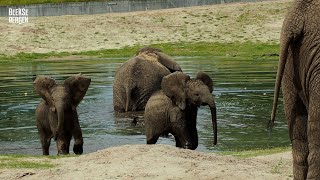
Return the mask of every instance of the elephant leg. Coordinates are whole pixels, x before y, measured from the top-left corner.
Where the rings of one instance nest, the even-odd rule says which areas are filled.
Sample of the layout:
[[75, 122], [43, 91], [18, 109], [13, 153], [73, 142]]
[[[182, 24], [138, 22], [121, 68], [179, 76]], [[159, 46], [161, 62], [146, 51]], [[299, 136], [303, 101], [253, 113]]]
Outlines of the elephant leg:
[[81, 128], [78, 120], [76, 120], [74, 124], [73, 134], [72, 132], [72, 134], [74, 138], [74, 142], [73, 151], [75, 154], [82, 154], [83, 152], [83, 140]]
[[51, 141], [51, 138], [41, 138], [41, 142], [42, 146], [43, 155], [49, 155], [49, 149]]
[[[308, 162], [307, 160], [309, 151], [308, 150], [307, 124], [308, 118], [307, 114], [297, 114], [297, 115], [293, 117], [288, 121], [289, 133], [291, 136], [290, 138], [292, 143], [293, 165], [293, 169], [294, 179], [306, 179], [308, 170]], [[297, 107], [298, 109], [302, 108], [306, 108], [299, 103], [298, 102]]]
[[[319, 81], [316, 81], [317, 84], [312, 86], [310, 90], [310, 101], [309, 106], [308, 127], [308, 135], [309, 149], [308, 164], [309, 166], [307, 178], [310, 179], [320, 179], [320, 94], [319, 89], [320, 91], [320, 85]], [[318, 80], [320, 79], [320, 75], [317, 75], [314, 79], [315, 81]]]
[[174, 139], [175, 137], [176, 147], [182, 148], [181, 142], [180, 141], [178, 137], [178, 135], [177, 137], [175, 134]]
[[70, 144], [72, 137], [72, 133], [67, 133], [66, 138], [66, 150], [67, 154], [69, 154]]
[[49, 155], [49, 149], [51, 142], [51, 136], [49, 135], [48, 134], [45, 129], [42, 129], [44, 128], [38, 126], [38, 130], [41, 144], [42, 148], [43, 155]]
[[70, 143], [72, 136], [71, 132], [64, 132], [60, 134], [57, 139], [56, 143], [57, 145], [58, 155], [64, 155], [69, 154], [69, 149]]
[[40, 140], [41, 142], [43, 155], [49, 155], [49, 149], [51, 141], [51, 137], [48, 137], [43, 134], [40, 134]]
[[298, 91], [295, 87], [292, 79], [287, 79], [291, 76], [284, 76], [283, 82], [284, 113], [285, 112], [289, 133], [290, 139], [292, 143], [293, 165], [293, 171], [294, 179], [306, 179], [307, 175], [308, 167], [307, 156], [308, 158], [308, 149], [307, 126], [307, 121], [308, 115], [304, 104], [299, 95]]
[[158, 139], [160, 137], [155, 135], [151, 137], [147, 137], [147, 144], [156, 144], [156, 143]]

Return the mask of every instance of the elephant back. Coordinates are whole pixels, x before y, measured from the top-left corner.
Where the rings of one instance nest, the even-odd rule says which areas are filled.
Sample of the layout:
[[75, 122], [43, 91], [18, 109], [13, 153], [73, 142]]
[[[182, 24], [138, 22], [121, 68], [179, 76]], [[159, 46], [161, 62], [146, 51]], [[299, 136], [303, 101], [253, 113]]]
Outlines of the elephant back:
[[127, 97], [130, 96], [129, 109], [127, 110], [132, 111], [143, 110], [146, 104], [152, 93], [153, 93], [161, 88], [161, 82], [162, 78], [171, 72], [164, 66], [158, 62], [154, 60], [147, 60], [140, 56], [136, 56], [126, 62], [116, 71], [115, 76], [113, 90], [113, 99], [114, 107], [115, 111], [124, 111], [126, 104]]

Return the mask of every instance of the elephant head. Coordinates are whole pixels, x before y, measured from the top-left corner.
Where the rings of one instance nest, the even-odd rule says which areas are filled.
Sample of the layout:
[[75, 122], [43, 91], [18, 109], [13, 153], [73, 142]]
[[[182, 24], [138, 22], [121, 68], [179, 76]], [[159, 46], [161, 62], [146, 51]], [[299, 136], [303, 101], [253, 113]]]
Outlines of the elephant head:
[[[195, 128], [196, 117], [197, 113], [197, 108], [201, 105], [207, 105], [210, 107], [212, 119], [213, 127], [214, 141], [214, 145], [218, 144], [217, 143], [217, 127], [216, 108], [214, 98], [212, 94], [213, 88], [213, 83], [210, 77], [206, 74], [202, 72], [198, 73], [196, 78], [192, 79], [187, 75], [183, 73], [179, 72], [175, 72], [163, 78], [161, 86], [164, 94], [170, 98], [181, 110], [185, 111], [186, 117], [180, 119], [184, 119], [187, 121], [193, 121], [191, 122], [184, 122], [188, 124], [195, 123], [191, 126]], [[185, 137], [185, 135], [181, 135], [184, 140], [180, 140], [187, 144], [188, 142], [187, 138], [194, 138], [192, 137]], [[190, 148], [195, 149], [197, 145], [192, 144]], [[193, 135], [198, 136], [194, 132]]]
[[143, 47], [145, 48], [141, 48], [136, 54], [138, 56], [147, 56], [149, 57], [143, 59], [153, 59], [156, 61], [157, 61], [164, 66], [171, 72], [175, 72], [178, 71], [182, 72], [182, 70], [180, 66], [170, 57], [164, 53], [159, 49], [150, 47]]
[[[57, 140], [58, 150], [64, 151], [65, 147], [64, 148], [65, 144], [68, 144], [65, 139], [63, 134], [65, 133], [65, 125], [73, 123], [74, 122], [65, 122], [65, 120], [70, 120], [69, 114], [73, 114], [76, 113], [76, 108], [85, 95], [86, 92], [90, 84], [91, 80], [80, 74], [68, 78], [65, 80], [63, 85], [58, 85], [55, 80], [49, 77], [45, 76], [40, 76], [35, 79], [34, 83], [34, 87], [36, 91], [45, 101], [50, 110], [54, 115], [57, 125], [51, 129], [55, 132], [53, 132], [55, 140]], [[59, 152], [60, 154], [65, 152]], [[68, 113], [68, 115], [64, 114]]]

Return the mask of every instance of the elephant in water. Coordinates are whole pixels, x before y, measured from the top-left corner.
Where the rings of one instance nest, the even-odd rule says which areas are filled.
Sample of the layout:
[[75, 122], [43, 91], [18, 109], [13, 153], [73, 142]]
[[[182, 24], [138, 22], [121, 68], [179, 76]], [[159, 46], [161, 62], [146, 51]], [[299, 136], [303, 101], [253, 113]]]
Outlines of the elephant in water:
[[88, 88], [92, 80], [80, 74], [68, 78], [65, 80], [63, 85], [58, 85], [56, 81], [46, 76], [38, 76], [34, 82], [34, 87], [36, 91], [43, 99], [38, 106], [36, 110], [36, 121], [42, 147], [43, 155], [49, 155], [49, 148], [52, 136], [57, 142], [58, 154], [68, 154], [71, 139], [73, 135], [75, 141], [73, 149], [75, 154], [83, 154], [83, 139], [76, 108], [85, 95]]
[[282, 87], [284, 106], [284, 110], [289, 130], [289, 135], [292, 143], [293, 165], [293, 171], [294, 179], [320, 179], [320, 88], [320, 0], [295, 0], [284, 21], [281, 34], [280, 43], [280, 57], [279, 64], [275, 86], [273, 109], [269, 124], [272, 127], [274, 123], [281, 81], [282, 81]]
[[213, 88], [213, 83], [210, 77], [206, 74], [202, 72], [198, 73], [196, 78], [192, 79], [187, 75], [181, 72], [175, 72], [164, 77], [161, 84], [162, 90], [157, 91], [152, 95], [147, 103], [145, 110], [144, 117], [147, 140], [147, 144], [155, 144], [160, 136], [170, 133], [175, 137], [176, 145], [178, 147], [195, 150], [198, 145], [198, 136], [196, 126], [197, 112], [199, 105], [207, 105], [210, 107], [213, 125], [214, 141], [215, 146], [217, 143], [217, 129], [216, 108], [214, 98], [212, 94]]
[[113, 102], [114, 110], [118, 112], [139, 111], [144, 109], [146, 104], [152, 93], [160, 89], [161, 79], [172, 72], [178, 71], [182, 71], [180, 67], [173, 59], [162, 52], [161, 50], [149, 47], [145, 47], [138, 51], [135, 57], [122, 64], [120, 68], [116, 71], [114, 80], [113, 89]]

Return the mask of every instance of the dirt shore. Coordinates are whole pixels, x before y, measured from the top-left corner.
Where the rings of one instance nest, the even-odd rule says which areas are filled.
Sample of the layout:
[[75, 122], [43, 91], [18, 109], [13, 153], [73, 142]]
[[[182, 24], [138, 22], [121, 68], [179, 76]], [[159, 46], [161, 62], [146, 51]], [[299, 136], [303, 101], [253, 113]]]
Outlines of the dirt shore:
[[24, 24], [8, 24], [8, 17], [0, 17], [0, 54], [13, 55], [20, 52], [34, 52], [38, 53], [57, 52], [74, 52], [105, 49], [113, 49], [136, 45], [146, 45], [158, 43], [179, 42], [235, 42], [254, 41], [278, 43], [282, 23], [284, 15], [291, 0], [283, 0], [279, 1], [268, 1], [256, 3], [238, 3], [206, 6], [149, 11], [124, 13], [99, 14], [95, 15], [65, 16], [39, 17], [29, 17], [29, 22]]
[[43, 179], [57, 180], [84, 179], [99, 179], [103, 180], [108, 179], [205, 179], [250, 180], [269, 179], [275, 180], [292, 179], [292, 161], [290, 152], [276, 154], [251, 158], [240, 158], [218, 155], [214, 153], [204, 153], [196, 151], [186, 150], [167, 145], [124, 145], [126, 146], [113, 147], [93, 153], [79, 156], [52, 160], [46, 160], [57, 165], [55, 168], [42, 170], [36, 169], [0, 169], [0, 179], [32, 179], [36, 180]]
[[[248, 41], [278, 43], [283, 17], [291, 0], [282, 0], [280, 1], [270, 1], [255, 3], [240, 3], [153, 11], [129, 13], [47, 17], [29, 17], [29, 23], [19, 25], [15, 24], [9, 24], [7, 18], [0, 17], [0, 54], [11, 55], [21, 52], [34, 52], [38, 53], [57, 52], [74, 52], [105, 49], [121, 48], [126, 46], [173, 42], [243, 42]], [[0, 179], [233, 179], [255, 179], [292, 179], [292, 163], [291, 152], [251, 158], [240, 158], [180, 149], [165, 145], [134, 145], [128, 146], [113, 147], [93, 153], [76, 157], [42, 160], [55, 164], [55, 168], [45, 169], [0, 169]]]

